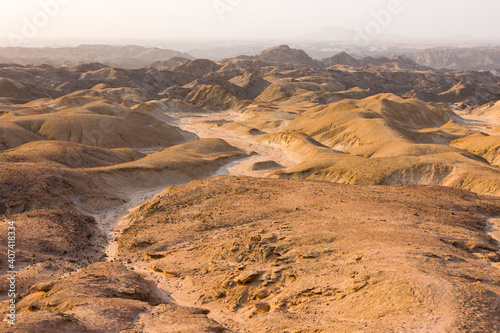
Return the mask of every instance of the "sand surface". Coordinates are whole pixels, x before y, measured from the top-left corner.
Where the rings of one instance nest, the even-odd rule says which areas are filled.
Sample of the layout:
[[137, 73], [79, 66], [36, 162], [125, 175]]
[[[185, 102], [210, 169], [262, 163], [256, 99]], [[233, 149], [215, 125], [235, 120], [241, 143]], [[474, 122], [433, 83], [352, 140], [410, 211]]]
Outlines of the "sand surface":
[[466, 122], [465, 126], [467, 126], [470, 130], [478, 132], [483, 132], [491, 135], [495, 135], [494, 134], [493, 130], [500, 127], [500, 121], [498, 120], [476, 115], [472, 115], [467, 112], [454, 110], [456, 114], [463, 118]]
[[277, 147], [260, 143], [248, 136], [242, 136], [230, 131], [216, 127], [212, 127], [200, 126], [199, 123], [204, 122], [237, 122], [242, 115], [232, 112], [214, 112], [195, 116], [189, 115], [185, 117], [181, 117], [171, 125], [177, 126], [186, 131], [194, 133], [202, 138], [220, 138], [232, 145], [249, 152], [255, 152], [254, 156], [249, 158], [231, 163], [222, 168], [216, 175], [241, 175], [259, 177], [269, 174], [269, 171], [249, 171], [250, 167], [255, 163], [263, 161], [272, 160], [282, 165], [287, 168], [295, 166], [301, 161], [291, 156], [285, 151]]

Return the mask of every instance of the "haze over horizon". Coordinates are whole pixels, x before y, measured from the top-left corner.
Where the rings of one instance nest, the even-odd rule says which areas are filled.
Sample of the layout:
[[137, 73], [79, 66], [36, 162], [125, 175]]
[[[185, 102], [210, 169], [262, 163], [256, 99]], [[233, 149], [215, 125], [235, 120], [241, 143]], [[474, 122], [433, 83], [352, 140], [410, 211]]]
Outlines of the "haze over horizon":
[[[300, 38], [332, 26], [364, 32], [370, 23], [377, 21], [373, 14], [388, 10], [392, 6], [396, 9], [380, 28], [376, 34], [423, 38], [440, 38], [465, 35], [480, 39], [500, 39], [500, 21], [496, 20], [500, 12], [500, 2], [488, 0], [471, 1], [461, 0], [457, 1], [443, 0], [436, 3], [429, 0], [416, 1], [392, 0], [379, 1], [359, 0], [349, 2], [337, 1], [317, 1], [312, 5], [304, 0], [245, 1], [213, 0], [209, 1], [189, 0], [180, 2], [144, 0], [140, 2], [129, 0], [88, 1], [48, 0], [15, 2], [0, 0], [3, 10], [0, 14], [0, 46], [44, 46], [59, 45], [76, 41], [88, 43], [130, 41], [174, 40], [178, 41], [191, 40], [287, 40]], [[16, 43], [14, 36], [21, 36], [25, 41]], [[25, 27], [31, 23], [37, 28], [33, 31]]]

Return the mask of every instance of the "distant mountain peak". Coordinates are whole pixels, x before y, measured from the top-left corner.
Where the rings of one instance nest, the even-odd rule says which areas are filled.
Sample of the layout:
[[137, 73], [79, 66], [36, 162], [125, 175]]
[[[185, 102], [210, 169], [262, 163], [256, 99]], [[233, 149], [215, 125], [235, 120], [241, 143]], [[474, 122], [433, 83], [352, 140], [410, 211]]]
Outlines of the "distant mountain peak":
[[313, 59], [304, 51], [300, 49], [295, 49], [291, 48], [287, 45], [280, 45], [265, 50], [255, 56], [257, 59], [270, 62], [276, 62], [278, 63], [289, 64], [307, 66], [313, 67], [318, 66], [318, 62]]
[[346, 52], [343, 51], [331, 57], [324, 60], [325, 64], [329, 66], [336, 65], [344, 65], [355, 66], [359, 66], [360, 62], [356, 59]]
[[256, 57], [263, 57], [271, 55], [296, 54], [302, 54], [302, 53], [307, 55], [303, 50], [290, 48], [290, 46], [286, 45], [280, 45], [278, 46], [272, 47], [265, 50], [256, 55], [258, 56]]
[[283, 44], [284, 45], [280, 45], [278, 46], [272, 47], [262, 52], [267, 52], [271, 51], [280, 50], [284, 51], [288, 50], [292, 50], [289, 45]]
[[341, 52], [333, 56], [332, 58], [338, 59], [349, 60], [351, 61], [356, 60], [356, 59], [346, 52], [344, 51]]

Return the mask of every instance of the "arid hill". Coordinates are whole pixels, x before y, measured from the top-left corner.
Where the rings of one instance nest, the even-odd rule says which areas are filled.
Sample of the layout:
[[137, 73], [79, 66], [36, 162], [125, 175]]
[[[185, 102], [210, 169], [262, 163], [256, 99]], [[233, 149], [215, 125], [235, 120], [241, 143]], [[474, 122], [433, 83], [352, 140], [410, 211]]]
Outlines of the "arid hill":
[[[117, 264], [94, 264], [75, 274], [34, 286], [19, 301], [20, 321], [32, 328], [57, 323], [65, 316], [67, 325], [80, 326], [93, 332], [112, 331], [140, 332], [177, 331], [261, 332], [300, 329], [352, 332], [362, 330], [384, 332], [394, 330], [417, 331], [452, 331], [469, 330], [494, 331], [498, 325], [498, 288], [495, 283], [500, 273], [490, 262], [498, 260], [497, 246], [483, 231], [486, 226], [482, 216], [500, 214], [498, 199], [479, 196], [451, 189], [419, 187], [356, 187], [317, 182], [221, 177], [168, 189], [133, 212], [127, 219], [127, 227], [119, 238], [118, 260], [131, 270]], [[157, 285], [144, 281], [142, 275]], [[74, 332], [85, 332], [82, 327]]]

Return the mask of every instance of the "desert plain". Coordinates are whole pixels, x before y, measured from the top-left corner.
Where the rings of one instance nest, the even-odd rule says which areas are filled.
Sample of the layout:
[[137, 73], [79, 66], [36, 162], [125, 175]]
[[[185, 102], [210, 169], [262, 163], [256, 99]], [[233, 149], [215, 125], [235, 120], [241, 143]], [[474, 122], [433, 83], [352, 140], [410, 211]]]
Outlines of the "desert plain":
[[[344, 52], [319, 61], [302, 51], [282, 44], [257, 54], [215, 61], [177, 56], [132, 70], [99, 63], [36, 65], [4, 63], [0, 67], [0, 263], [8, 267], [8, 221], [16, 224], [16, 327], [0, 321], [0, 332], [129, 332], [500, 332], [500, 78], [495, 71], [447, 70], [424, 66], [404, 56], [357, 59]], [[7, 318], [8, 275], [0, 278], [1, 316]]]

